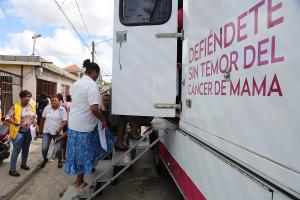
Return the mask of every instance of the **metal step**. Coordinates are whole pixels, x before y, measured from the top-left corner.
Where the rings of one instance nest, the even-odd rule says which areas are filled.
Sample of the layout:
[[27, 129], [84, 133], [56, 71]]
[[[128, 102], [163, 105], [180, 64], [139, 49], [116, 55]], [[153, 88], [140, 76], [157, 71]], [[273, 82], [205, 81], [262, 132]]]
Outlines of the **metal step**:
[[[159, 141], [167, 134], [167, 131], [163, 131], [155, 141], [150, 144], [149, 139], [149, 135], [155, 131], [152, 129], [148, 129], [142, 134], [142, 138], [139, 140], [130, 142], [130, 147], [127, 151], [123, 152], [113, 151], [113, 157], [110, 163], [109, 162], [105, 165], [103, 161], [100, 162], [98, 166], [100, 166], [99, 170], [97, 169], [95, 173], [90, 176], [87, 181], [88, 185], [87, 187], [81, 190], [76, 190], [73, 186], [69, 186], [69, 187], [61, 200], [72, 200], [87, 199], [89, 200], [94, 198], [98, 194], [105, 188], [114, 181], [130, 167], [134, 163], [140, 158], [148, 151]], [[88, 189], [92, 186], [97, 186], [95, 185], [101, 181], [101, 188], [94, 192]], [[119, 167], [121, 165], [122, 169], [112, 176], [113, 167]], [[131, 153], [137, 149], [142, 150], [131, 160]]]
[[131, 157], [130, 152], [129, 152], [125, 154], [124, 151], [119, 151], [113, 150], [112, 161], [112, 162], [114, 166], [125, 166], [129, 163], [131, 162]]
[[[79, 190], [74, 187], [74, 185], [69, 185], [62, 194], [63, 196], [59, 199], [62, 200], [67, 200], [86, 199], [88, 198], [95, 192], [87, 188], [92, 185], [93, 185], [93, 180], [101, 173], [106, 169], [111, 166], [111, 160], [101, 160], [95, 168], [95, 172], [87, 175], [85, 175], [84, 179], [86, 183], [88, 183], [89, 186], [88, 185], [85, 189]], [[110, 180], [113, 175], [113, 170], [111, 170], [103, 176], [103, 179]]]
[[[87, 199], [90, 200], [92, 199], [106, 187], [113, 181], [115, 180], [122, 174], [133, 164], [140, 158], [148, 151], [159, 141], [165, 136], [167, 132], [165, 130], [163, 133], [159, 135], [159, 137], [146, 148], [140, 153], [129, 163], [125, 166], [116, 174], [100, 188]], [[134, 143], [132, 147], [125, 152], [124, 155], [132, 151], [133, 150], [143, 141], [152, 133], [155, 131], [152, 129], [151, 129], [147, 131], [146, 132], [138, 142]]]
[[139, 150], [143, 150], [147, 148], [148, 146], [149, 148], [150, 143], [150, 139], [147, 137], [146, 139], [139, 143], [139, 141], [130, 139], [129, 141], [129, 145], [130, 147], [135, 146], [137, 147], [134, 149]]

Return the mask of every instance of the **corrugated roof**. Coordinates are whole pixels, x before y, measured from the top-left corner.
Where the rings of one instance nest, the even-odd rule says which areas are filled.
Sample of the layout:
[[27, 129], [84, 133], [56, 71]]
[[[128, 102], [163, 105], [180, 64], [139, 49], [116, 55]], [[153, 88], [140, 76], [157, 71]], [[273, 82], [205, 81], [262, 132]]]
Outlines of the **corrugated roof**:
[[61, 68], [60, 68], [51, 62], [48, 61], [44, 59], [39, 56], [25, 56], [5, 55], [0, 55], [0, 64], [15, 65], [25, 65], [40, 66], [64, 77], [68, 78], [72, 80], [78, 80], [78, 77]]
[[51, 71], [58, 74], [68, 78], [75, 81], [78, 80], [78, 77], [61, 68], [60, 68], [53, 64], [49, 63], [41, 63], [42, 67]]
[[65, 67], [62, 69], [69, 71], [78, 72], [76, 71], [80, 71], [83, 69], [76, 65], [71, 65], [66, 67]]

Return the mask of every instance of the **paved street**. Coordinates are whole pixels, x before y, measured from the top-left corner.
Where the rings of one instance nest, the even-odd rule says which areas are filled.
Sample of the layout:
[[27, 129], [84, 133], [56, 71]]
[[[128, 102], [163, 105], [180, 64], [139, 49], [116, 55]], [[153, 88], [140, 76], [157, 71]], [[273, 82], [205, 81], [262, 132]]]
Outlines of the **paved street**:
[[[126, 200], [137, 200], [141, 199], [146, 200], [182, 200], [180, 193], [171, 179], [172, 178], [161, 177], [156, 174], [152, 165], [152, 152], [150, 152], [134, 165], [133, 170], [128, 172], [121, 177], [117, 185], [111, 186], [104, 190], [103, 195], [96, 198], [100, 200], [117, 200], [121, 199]], [[54, 200], [58, 199], [58, 195], [66, 186], [74, 181], [75, 177], [68, 176], [64, 174], [63, 169], [57, 169], [57, 162], [52, 162], [43, 169], [38, 172], [31, 180], [14, 195], [12, 199], [17, 200]]]
[[121, 200], [119, 199], [128, 200], [179, 200], [183, 199], [175, 184], [171, 179], [171, 177], [161, 177], [157, 175], [154, 169], [153, 162], [152, 152], [147, 153], [141, 160], [137, 161], [132, 170], [123, 175], [119, 180], [118, 185], [111, 186], [104, 191], [102, 196], [97, 199], [101, 200]]
[[[38, 168], [37, 167], [39, 163], [40, 163], [42, 159], [41, 152], [41, 139], [40, 139], [36, 141], [32, 141], [30, 148], [29, 158], [27, 164], [32, 169], [28, 171], [22, 170], [20, 168], [20, 161], [21, 155], [20, 153], [19, 158], [17, 164], [17, 170], [20, 172], [21, 176], [19, 177], [15, 177], [9, 176], [8, 172], [9, 170], [10, 158], [7, 159], [3, 161], [0, 165], [0, 175], [1, 179], [0, 184], [0, 199], [3, 200], [7, 199], [19, 189], [32, 175], [36, 173]], [[11, 146], [11, 150], [12, 152], [12, 148]]]

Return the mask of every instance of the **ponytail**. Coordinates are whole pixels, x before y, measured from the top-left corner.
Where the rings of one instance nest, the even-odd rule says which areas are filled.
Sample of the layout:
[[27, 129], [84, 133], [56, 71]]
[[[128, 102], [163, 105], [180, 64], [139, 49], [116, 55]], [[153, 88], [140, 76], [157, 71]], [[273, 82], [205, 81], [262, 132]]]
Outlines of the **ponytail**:
[[86, 74], [90, 74], [92, 71], [96, 71], [99, 75], [100, 72], [100, 69], [98, 65], [99, 64], [93, 63], [95, 62], [90, 62], [89, 58], [88, 60], [87, 58], [83, 63], [83, 68], [85, 68], [85, 72]]

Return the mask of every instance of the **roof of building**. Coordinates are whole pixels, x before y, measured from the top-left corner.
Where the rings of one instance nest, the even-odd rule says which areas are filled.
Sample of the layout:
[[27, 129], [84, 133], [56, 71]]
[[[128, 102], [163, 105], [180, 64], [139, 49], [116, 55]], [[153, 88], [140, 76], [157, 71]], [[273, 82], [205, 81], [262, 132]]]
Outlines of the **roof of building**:
[[68, 66], [63, 68], [65, 70], [70, 72], [74, 72], [83, 71], [81, 70], [83, 69], [78, 66], [73, 64], [73, 65]]
[[40, 59], [42, 59], [38, 56], [24, 56], [6, 55], [0, 55], [0, 64], [13, 64], [18, 65], [18, 64], [22, 65], [26, 64], [27, 65], [31, 65], [35, 66], [40, 64]]
[[68, 78], [72, 80], [78, 80], [78, 77], [61, 68], [50, 62], [44, 59], [39, 56], [25, 56], [5, 55], [0, 55], [0, 64], [15, 65], [19, 65], [36, 66], [40, 66], [44, 68], [62, 76]]

